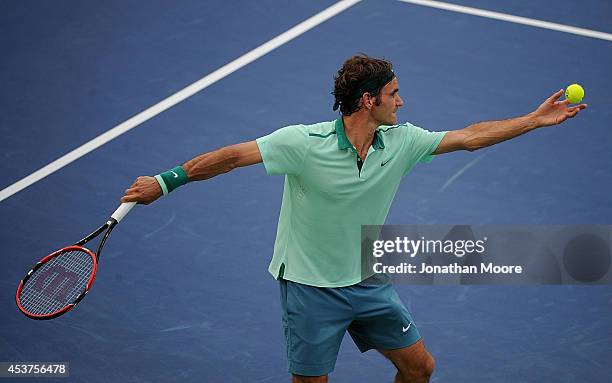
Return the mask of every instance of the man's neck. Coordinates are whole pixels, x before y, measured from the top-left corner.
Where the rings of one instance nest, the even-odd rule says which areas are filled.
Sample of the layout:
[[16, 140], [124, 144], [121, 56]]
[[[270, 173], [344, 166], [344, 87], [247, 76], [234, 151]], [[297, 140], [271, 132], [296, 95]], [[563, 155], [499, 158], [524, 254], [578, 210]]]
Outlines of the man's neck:
[[355, 148], [362, 159], [365, 159], [369, 148], [372, 145], [376, 129], [378, 128], [379, 124], [377, 121], [373, 120], [367, 115], [363, 113], [357, 112], [349, 116], [342, 116], [345, 133], [349, 141]]

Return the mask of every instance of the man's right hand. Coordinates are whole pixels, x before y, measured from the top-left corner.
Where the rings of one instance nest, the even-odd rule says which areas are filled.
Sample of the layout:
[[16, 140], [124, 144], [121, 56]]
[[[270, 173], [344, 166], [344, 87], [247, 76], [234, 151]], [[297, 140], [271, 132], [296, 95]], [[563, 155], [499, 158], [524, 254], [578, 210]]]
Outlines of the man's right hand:
[[142, 176], [137, 178], [133, 184], [126, 190], [124, 195], [121, 199], [121, 203], [130, 202], [137, 202], [140, 204], [149, 204], [163, 195], [162, 190], [158, 182], [154, 177], [148, 176]]

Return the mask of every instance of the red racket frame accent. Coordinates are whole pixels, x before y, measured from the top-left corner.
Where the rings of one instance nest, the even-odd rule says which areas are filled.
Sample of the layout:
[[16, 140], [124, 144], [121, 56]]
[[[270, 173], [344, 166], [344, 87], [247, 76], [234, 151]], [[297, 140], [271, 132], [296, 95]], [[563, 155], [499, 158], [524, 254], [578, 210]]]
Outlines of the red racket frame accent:
[[[40, 320], [53, 319], [73, 309], [88, 292], [93, 284], [97, 270], [98, 264], [96, 256], [93, 252], [85, 247], [73, 245], [65, 247], [54, 252], [41, 259], [26, 275], [20, 282], [16, 294], [16, 302], [19, 309], [26, 316], [33, 319]], [[36, 270], [52, 259], [66, 252], [74, 251], [76, 250], [83, 251], [91, 256], [94, 263], [93, 268], [84, 292], [80, 294], [76, 301], [52, 313], [44, 315], [34, 314], [27, 311], [21, 304], [19, 297], [25, 283]]]

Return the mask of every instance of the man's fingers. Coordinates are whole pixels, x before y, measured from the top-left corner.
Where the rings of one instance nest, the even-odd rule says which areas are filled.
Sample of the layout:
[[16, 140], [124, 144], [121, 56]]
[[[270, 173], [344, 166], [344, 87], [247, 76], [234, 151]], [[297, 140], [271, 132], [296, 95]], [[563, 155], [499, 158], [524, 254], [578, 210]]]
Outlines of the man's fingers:
[[547, 102], [553, 103], [559, 99], [563, 93], [564, 92], [563, 88], [552, 95], [547, 99]]
[[151, 202], [147, 200], [144, 200], [142, 195], [140, 194], [126, 194], [121, 198], [121, 202], [136, 202], [140, 204], [147, 204]]
[[579, 112], [577, 111], [583, 110], [587, 108], [587, 105], [585, 104], [579, 104], [581, 105], [574, 106], [570, 108], [568, 108], [568, 111], [572, 112], [574, 111]]
[[137, 195], [133, 194], [126, 194], [121, 198], [121, 202], [123, 203], [128, 202], [137, 202]]
[[[124, 195], [121, 199], [121, 202], [137, 202], [141, 204], [148, 204], [156, 199], [157, 197], [150, 194], [155, 194], [148, 179], [152, 177], [139, 176], [133, 183], [129, 188], [124, 191]], [[161, 186], [155, 181], [159, 193], [157, 194], [162, 194]]]

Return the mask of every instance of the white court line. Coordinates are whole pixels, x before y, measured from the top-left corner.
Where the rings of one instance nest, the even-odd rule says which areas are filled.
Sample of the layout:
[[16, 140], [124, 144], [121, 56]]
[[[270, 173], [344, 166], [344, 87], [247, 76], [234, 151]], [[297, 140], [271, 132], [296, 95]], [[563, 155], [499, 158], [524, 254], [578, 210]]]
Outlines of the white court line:
[[342, 0], [288, 30], [220, 68], [165, 99], [98, 136], [22, 179], [0, 191], [0, 202], [38, 181], [121, 135], [195, 94], [261, 57], [347, 9], [361, 0]]
[[439, 189], [439, 193], [443, 191], [452, 183], [466, 171], [470, 168], [476, 164], [484, 157], [486, 153], [484, 153], [472, 160], [458, 171], [446, 181], [444, 185]]
[[403, 2], [456, 12], [505, 21], [520, 24], [536, 27], [564, 32], [603, 40], [612, 41], [612, 34], [603, 32], [576, 27], [555, 23], [497, 12], [442, 2], [430, 0], [398, 0]]

